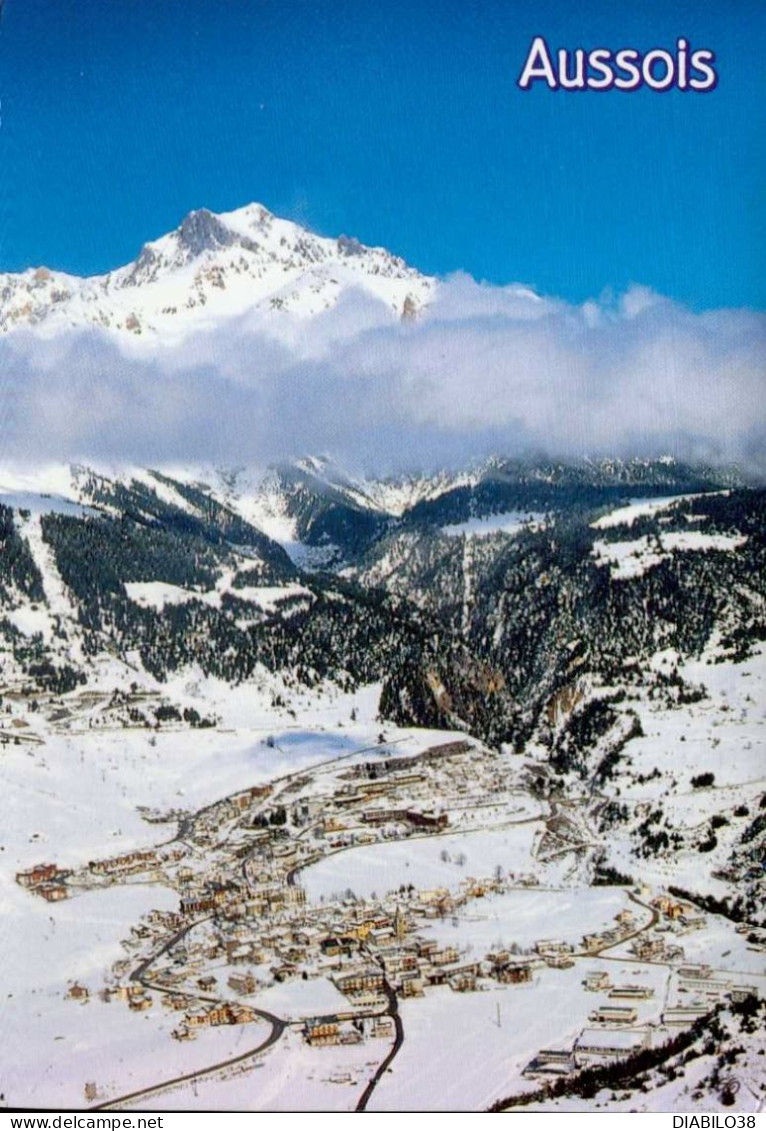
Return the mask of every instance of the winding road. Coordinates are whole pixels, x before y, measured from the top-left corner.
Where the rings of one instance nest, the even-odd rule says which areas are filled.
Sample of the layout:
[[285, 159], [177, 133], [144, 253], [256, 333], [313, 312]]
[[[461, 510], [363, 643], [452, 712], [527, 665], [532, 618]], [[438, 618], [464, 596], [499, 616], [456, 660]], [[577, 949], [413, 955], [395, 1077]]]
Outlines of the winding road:
[[[184, 1083], [199, 1081], [222, 1070], [242, 1063], [264, 1052], [279, 1040], [289, 1023], [266, 1010], [253, 1008], [253, 1012], [272, 1027], [267, 1037], [257, 1045], [236, 1056], [199, 1069], [109, 1100], [90, 1109], [94, 1111], [108, 1110], [121, 1105], [148, 1098], [165, 1090]], [[192, 929], [212, 917], [208, 916], [184, 926], [162, 945], [157, 952], [139, 964], [130, 974], [130, 981], [139, 983], [146, 988], [165, 994], [169, 992], [166, 986], [151, 981], [145, 976], [147, 970], [164, 954], [175, 945]], [[195, 994], [198, 999], [218, 1003], [218, 998]]]
[[391, 1051], [381, 1063], [362, 1094], [355, 1108], [356, 1112], [366, 1111], [368, 1103], [376, 1087], [402, 1046], [404, 1039], [404, 1032], [395, 991], [386, 981], [384, 988], [389, 1004], [388, 1015], [393, 1018], [395, 1027], [395, 1038]]

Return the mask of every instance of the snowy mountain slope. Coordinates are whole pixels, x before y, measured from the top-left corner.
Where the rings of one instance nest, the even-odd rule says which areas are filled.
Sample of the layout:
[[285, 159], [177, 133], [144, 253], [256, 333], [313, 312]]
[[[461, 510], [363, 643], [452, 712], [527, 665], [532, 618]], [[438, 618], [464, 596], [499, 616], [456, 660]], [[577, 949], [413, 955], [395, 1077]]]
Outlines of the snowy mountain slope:
[[0, 335], [24, 326], [49, 335], [75, 327], [96, 326], [129, 338], [147, 338], [154, 343], [171, 344], [191, 331], [235, 318], [252, 309], [271, 313], [289, 312], [305, 319], [333, 307], [341, 296], [354, 288], [386, 306], [395, 317], [414, 317], [432, 297], [437, 284], [382, 248], [369, 248], [349, 237], [334, 239], [317, 236], [296, 224], [278, 218], [256, 203], [219, 216], [203, 208], [188, 214], [176, 230], [144, 245], [135, 261], [100, 276], [81, 278], [41, 267], [18, 274], [0, 274]]

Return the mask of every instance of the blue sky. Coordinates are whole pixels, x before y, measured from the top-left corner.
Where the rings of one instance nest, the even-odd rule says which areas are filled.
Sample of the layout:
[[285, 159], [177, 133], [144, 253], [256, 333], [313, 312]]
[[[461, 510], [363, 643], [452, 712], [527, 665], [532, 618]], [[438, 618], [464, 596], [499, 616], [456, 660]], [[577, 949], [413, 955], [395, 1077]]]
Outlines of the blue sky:
[[[763, 90], [766, 18], [763, 5], [683, 0], [591, 1], [585, 7], [551, 0], [424, 1], [311, 0], [5, 0], [0, 35], [0, 271], [41, 263], [82, 274], [104, 271], [134, 257], [143, 241], [173, 228], [191, 208], [231, 209], [254, 199], [325, 234], [351, 233], [365, 242], [386, 245], [426, 272], [465, 271], [494, 283], [521, 281], [575, 303], [637, 282], [700, 310], [724, 306], [763, 307]], [[712, 94], [519, 91], [515, 84], [533, 35], [544, 34], [552, 47], [673, 48], [679, 35], [716, 52], [720, 84]]]

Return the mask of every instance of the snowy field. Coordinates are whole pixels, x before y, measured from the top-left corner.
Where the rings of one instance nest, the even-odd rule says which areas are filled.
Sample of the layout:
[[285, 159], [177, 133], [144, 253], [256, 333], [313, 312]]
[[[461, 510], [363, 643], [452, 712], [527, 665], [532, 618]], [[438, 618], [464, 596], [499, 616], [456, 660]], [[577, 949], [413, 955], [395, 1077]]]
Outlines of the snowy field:
[[[635, 499], [603, 516], [591, 524], [592, 528], [600, 530], [607, 529], [623, 525], [632, 525], [635, 520], [642, 517], [650, 517], [664, 510], [672, 509], [675, 504], [688, 500], [707, 497], [703, 494], [693, 493], [675, 495], [657, 499]], [[722, 492], [712, 492], [706, 494], [718, 494]]]
[[[484, 992], [456, 994], [447, 987], [434, 987], [423, 1000], [403, 1001], [401, 1008], [405, 1037], [401, 1050], [373, 1096], [370, 1111], [483, 1110], [499, 1097], [536, 1087], [536, 1083], [522, 1079], [522, 1071], [541, 1048], [570, 1048], [594, 1008], [601, 1002], [601, 995], [588, 992], [581, 985], [587, 967], [580, 963], [567, 970], [542, 969], [536, 973], [534, 983], [510, 986], [496, 986]], [[644, 1016], [658, 1013], [657, 994], [645, 1004]], [[661, 1002], [663, 984], [655, 978]]]
[[[269, 1031], [263, 1024], [208, 1029], [197, 1042], [180, 1046], [170, 1035], [179, 1018], [155, 1002], [149, 1011], [133, 1013], [123, 1001], [102, 1002], [95, 994], [103, 987], [105, 970], [125, 953], [119, 944], [142, 914], [153, 908], [176, 908], [176, 894], [158, 887], [129, 887], [92, 893], [52, 906], [22, 890], [4, 873], [0, 877], [2, 904], [3, 968], [0, 983], [3, 1004], [2, 1057], [3, 1089], [8, 1106], [85, 1107], [85, 1083], [95, 1083], [104, 1099], [225, 1059], [260, 1043]], [[66, 998], [67, 988], [75, 980], [89, 988], [91, 998], [83, 1003]]]
[[541, 514], [532, 514], [520, 512], [507, 512], [480, 518], [471, 519], [459, 524], [441, 526], [441, 533], [451, 537], [484, 537], [499, 533], [513, 535], [524, 529], [530, 529], [543, 522], [545, 516]]
[[300, 873], [300, 883], [305, 887], [308, 899], [313, 902], [331, 898], [351, 889], [357, 897], [366, 898], [375, 893], [379, 896], [410, 883], [421, 890], [442, 887], [454, 889], [467, 877], [490, 877], [498, 866], [505, 871], [528, 871], [531, 864], [531, 848], [539, 823], [532, 822], [509, 828], [452, 835], [419, 837], [350, 849], [330, 855]]
[[[675, 884], [720, 895], [726, 888], [710, 874], [725, 863], [735, 838], [755, 816], [763, 788], [766, 756], [766, 650], [761, 646], [754, 655], [740, 662], [708, 662], [709, 657], [677, 665], [680, 674], [691, 686], [705, 689], [701, 701], [668, 707], [643, 699], [630, 703], [640, 716], [644, 736], [633, 739], [625, 751], [631, 773], [651, 780], [633, 781], [624, 772], [620, 784], [620, 801], [635, 806], [661, 807], [666, 828], [684, 832], [689, 847], [669, 856], [649, 855], [638, 864], [629, 851], [631, 841], [620, 824], [610, 829], [607, 845], [610, 862], [629, 874], [639, 874], [647, 883]], [[708, 835], [710, 817], [721, 813], [729, 823], [716, 830], [717, 847], [702, 858], [695, 846]], [[675, 652], [657, 653], [653, 667], [668, 674], [679, 661]], [[702, 788], [691, 783], [703, 773], [714, 774], [713, 786]]]
[[[287, 1029], [275, 1046], [245, 1065], [163, 1092], [155, 1101], [156, 1106], [168, 1110], [230, 1110], [267, 1112], [278, 1111], [353, 1111], [367, 1083], [391, 1048], [391, 1040], [378, 1039], [356, 1046], [313, 1048], [305, 1044], [298, 1029]], [[143, 1105], [136, 1103], [135, 1110], [141, 1110]]]
[[691, 552], [734, 551], [742, 547], [747, 540], [746, 536], [734, 536], [719, 534], [712, 535], [696, 531], [678, 533], [668, 532], [659, 536], [644, 536], [630, 541], [608, 542], [600, 540], [595, 541], [592, 552], [598, 566], [608, 565], [613, 579], [621, 580], [640, 576], [649, 569], [670, 558], [674, 552]]
[[537, 940], [556, 939], [578, 947], [583, 934], [597, 932], [614, 925], [614, 917], [620, 910], [631, 909], [638, 925], [649, 920], [649, 913], [631, 902], [622, 890], [607, 887], [557, 890], [526, 889], [491, 895], [471, 902], [461, 913], [456, 924], [451, 919], [437, 920], [428, 926], [427, 933], [441, 944], [455, 946], [477, 957], [483, 957], [489, 951], [517, 944], [520, 948], [531, 948]]

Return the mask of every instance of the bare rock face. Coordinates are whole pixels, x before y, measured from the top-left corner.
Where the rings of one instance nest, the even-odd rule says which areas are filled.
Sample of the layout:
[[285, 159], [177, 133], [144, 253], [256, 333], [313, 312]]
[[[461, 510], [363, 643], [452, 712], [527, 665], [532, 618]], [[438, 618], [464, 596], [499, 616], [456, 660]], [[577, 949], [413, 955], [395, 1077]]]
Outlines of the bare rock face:
[[232, 246], [236, 240], [236, 235], [215, 215], [207, 209], [200, 209], [189, 213], [182, 222], [179, 231], [179, 240], [194, 257], [206, 251], [211, 251]]

